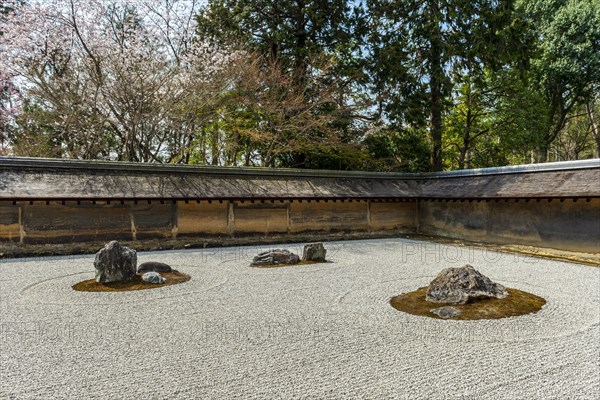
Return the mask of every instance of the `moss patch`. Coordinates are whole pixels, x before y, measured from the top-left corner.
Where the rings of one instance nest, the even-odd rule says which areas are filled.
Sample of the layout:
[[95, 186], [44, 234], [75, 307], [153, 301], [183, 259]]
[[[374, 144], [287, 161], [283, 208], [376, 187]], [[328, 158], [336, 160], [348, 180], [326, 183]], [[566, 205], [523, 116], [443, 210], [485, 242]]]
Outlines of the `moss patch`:
[[511, 288], [507, 288], [509, 295], [503, 299], [490, 298], [465, 304], [448, 304], [427, 302], [426, 299], [427, 286], [412, 292], [403, 294], [393, 297], [390, 301], [391, 306], [400, 311], [415, 315], [424, 316], [439, 319], [444, 319], [432, 313], [430, 310], [448, 305], [456, 308], [461, 311], [461, 315], [447, 319], [458, 320], [497, 319], [534, 313], [540, 310], [546, 302], [544, 298], [523, 291]]
[[191, 279], [189, 275], [178, 272], [172, 272], [170, 273], [161, 273], [162, 277], [166, 278], [166, 282], [162, 284], [155, 284], [143, 282], [139, 274], [135, 276], [134, 280], [125, 282], [98, 283], [94, 279], [86, 280], [73, 285], [72, 288], [77, 291], [92, 292], [118, 292], [151, 289], [174, 285], [185, 282]]
[[256, 265], [250, 264], [250, 267], [259, 268], [267, 268], [284, 267], [302, 265], [308, 265], [317, 264], [330, 263], [330, 261], [325, 261], [321, 262], [317, 261], [301, 260], [299, 262], [295, 263], [291, 263], [269, 264], [262, 264]]

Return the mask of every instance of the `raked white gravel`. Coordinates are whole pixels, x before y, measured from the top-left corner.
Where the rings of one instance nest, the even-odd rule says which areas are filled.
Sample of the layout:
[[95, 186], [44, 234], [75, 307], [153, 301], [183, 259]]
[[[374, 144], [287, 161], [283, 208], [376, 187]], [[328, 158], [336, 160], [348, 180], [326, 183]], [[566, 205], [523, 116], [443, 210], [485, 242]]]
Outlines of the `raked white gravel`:
[[[163, 261], [193, 277], [188, 283], [157, 289], [118, 293], [85, 293], [72, 291], [71, 284], [94, 277], [93, 256], [0, 260], [0, 399], [263, 399], [278, 398], [353, 399], [600, 399], [600, 268], [496, 252], [401, 239], [326, 242], [330, 263], [265, 269], [248, 267], [252, 257], [269, 246], [138, 253], [138, 262]], [[468, 263], [499, 283], [546, 297], [547, 303], [538, 314], [500, 320], [448, 321], [408, 315], [393, 309], [388, 302], [392, 296], [426, 285], [441, 269]], [[278, 246], [300, 253], [301, 245]]]

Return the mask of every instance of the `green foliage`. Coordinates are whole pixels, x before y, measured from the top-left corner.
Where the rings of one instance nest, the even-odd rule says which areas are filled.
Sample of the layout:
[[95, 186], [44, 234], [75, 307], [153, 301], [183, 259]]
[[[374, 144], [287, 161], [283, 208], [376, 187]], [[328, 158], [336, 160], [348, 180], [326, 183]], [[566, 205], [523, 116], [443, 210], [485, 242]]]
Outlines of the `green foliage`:
[[371, 52], [371, 73], [373, 77], [374, 89], [386, 118], [399, 127], [409, 126], [415, 129], [428, 127], [431, 144], [431, 168], [438, 171], [442, 166], [442, 116], [452, 103], [453, 73], [457, 75], [470, 74], [476, 79], [486, 65], [496, 68], [516, 58], [516, 49], [522, 48], [520, 24], [513, 21], [512, 0], [497, 1], [487, 0], [466, 1], [461, 0], [447, 1], [432, 0], [426, 1], [372, 0], [367, 2], [374, 22], [369, 37]]
[[198, 17], [198, 33], [200, 37], [207, 38], [220, 45], [241, 49], [255, 51], [286, 69], [294, 70], [298, 78], [307, 73], [310, 58], [324, 53], [335, 56], [341, 60], [353, 55], [349, 49], [358, 47], [354, 34], [357, 9], [352, 9], [349, 2], [342, 0], [314, 0], [287, 2], [264, 0], [214, 0], [209, 2]]
[[371, 167], [368, 169], [407, 172], [425, 172], [429, 170], [429, 145], [426, 139], [426, 132], [423, 130], [409, 128], [399, 130], [387, 129], [383, 129], [367, 135], [363, 141], [369, 157]]
[[544, 118], [538, 118], [546, 113], [545, 105], [539, 95], [516, 68], [507, 68], [499, 71], [487, 70], [475, 81], [469, 76], [463, 78], [453, 99], [455, 104], [449, 111], [444, 121], [444, 138], [446, 145], [446, 168], [477, 168], [530, 162], [532, 150], [536, 149], [542, 140], [546, 128]]
[[548, 154], [548, 150], [567, 122], [569, 114], [579, 105], [585, 104], [600, 88], [600, 3], [596, 0], [522, 0], [519, 4], [519, 10], [529, 22], [533, 33], [537, 54], [532, 61], [531, 78], [532, 87], [538, 91], [546, 106], [545, 121], [546, 128], [538, 149], [538, 161], [546, 161]]
[[[91, 79], [78, 79], [93, 62], [71, 63], [73, 49], [55, 50], [38, 69], [43, 85], [27, 89], [23, 112], [11, 121], [9, 141], [13, 154], [86, 158], [123, 159], [213, 165], [233, 165], [355, 170], [410, 171], [486, 167], [538, 161], [600, 157], [600, 4], [599, 0], [373, 0], [360, 3], [343, 0], [208, 0], [197, 16], [196, 44], [208, 42], [213, 46], [197, 47], [199, 53], [219, 54], [225, 67], [203, 69], [201, 63], [185, 65], [192, 72], [183, 91], [176, 79], [167, 87], [171, 71], [153, 81], [147, 71], [155, 55], [121, 69], [118, 62], [101, 62], [109, 72], [98, 82], [101, 95], [90, 95], [87, 89], [97, 78], [93, 69], [87, 72]], [[133, 7], [107, 6], [106, 15], [123, 50], [144, 30], [144, 19]], [[181, 53], [172, 72], [177, 72], [186, 55]], [[136, 82], [146, 76], [147, 87]], [[109, 117], [100, 115], [99, 110], [109, 110]], [[0, 100], [9, 103], [5, 92]], [[100, 101], [109, 95], [110, 103]]]
[[215, 0], [208, 3], [198, 18], [198, 35], [218, 45], [251, 53], [248, 70], [236, 73], [243, 77], [230, 92], [228, 111], [233, 113], [246, 112], [254, 120], [241, 131], [251, 148], [245, 152], [249, 155], [258, 155], [260, 165], [308, 168], [322, 167], [351, 168], [352, 152], [353, 144], [358, 138], [353, 119], [347, 117], [352, 107], [364, 100], [364, 96], [356, 93], [358, 82], [363, 80], [356, 55], [360, 45], [360, 38], [355, 38], [359, 28], [358, 11], [343, 0], [327, 1], [319, 0], [291, 2], [276, 2], [261, 0]]
[[585, 106], [580, 106], [575, 111], [575, 115], [567, 121], [566, 125], [550, 148], [550, 154], [557, 160], [576, 160], [589, 158], [593, 158], [597, 150], [595, 146], [595, 139], [594, 135]]

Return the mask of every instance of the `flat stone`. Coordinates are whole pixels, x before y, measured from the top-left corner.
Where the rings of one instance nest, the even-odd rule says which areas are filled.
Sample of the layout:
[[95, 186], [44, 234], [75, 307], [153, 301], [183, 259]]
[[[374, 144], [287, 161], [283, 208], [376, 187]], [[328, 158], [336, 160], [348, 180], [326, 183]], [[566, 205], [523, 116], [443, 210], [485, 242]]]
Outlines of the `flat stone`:
[[141, 264], [138, 268], [137, 272], [142, 274], [148, 272], [170, 273], [175, 271], [169, 265], [164, 263], [151, 261], [149, 262], [145, 262]]
[[442, 318], [452, 318], [460, 315], [461, 311], [458, 309], [454, 307], [450, 306], [446, 306], [442, 307], [430, 310], [430, 312], [435, 313], [433, 314], [437, 315]]
[[96, 270], [95, 278], [97, 282], [102, 283], [128, 281], [133, 280], [136, 274], [137, 258], [136, 250], [123, 246], [118, 241], [111, 241], [102, 249], [97, 252], [94, 261], [94, 266]]
[[288, 264], [297, 264], [300, 260], [299, 256], [287, 250], [283, 249], [275, 249], [263, 252], [262, 252], [255, 256], [252, 262], [252, 265], [265, 265]]
[[497, 283], [492, 282], [489, 278], [483, 275], [468, 264], [458, 268], [449, 268], [442, 270], [434, 280], [430, 284], [426, 296], [427, 301], [435, 303], [464, 304], [470, 301], [491, 298], [505, 298], [508, 294], [505, 287]]
[[302, 260], [309, 261], [317, 261], [321, 262], [325, 261], [326, 254], [326, 250], [321, 242], [316, 243], [310, 243], [305, 245], [303, 249], [303, 253]]
[[147, 272], [142, 275], [142, 280], [145, 282], [155, 284], [162, 284], [166, 282], [166, 278], [162, 277], [158, 272], [150, 271], [152, 272]]

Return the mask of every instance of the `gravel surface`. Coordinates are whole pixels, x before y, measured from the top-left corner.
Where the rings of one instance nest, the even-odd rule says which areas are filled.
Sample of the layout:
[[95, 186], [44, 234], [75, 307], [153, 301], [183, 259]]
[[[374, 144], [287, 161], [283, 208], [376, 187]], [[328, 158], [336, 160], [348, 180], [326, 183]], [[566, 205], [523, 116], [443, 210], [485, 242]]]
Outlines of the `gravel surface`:
[[[70, 285], [94, 277], [93, 256], [0, 260], [0, 399], [168, 399], [219, 398], [262, 399], [266, 398], [473, 399], [597, 399], [600, 392], [600, 268], [477, 249], [398, 239], [325, 243], [330, 263], [273, 268], [249, 268], [252, 257], [268, 246], [138, 253], [138, 262], [162, 261], [193, 278], [184, 284], [143, 291], [115, 293], [86, 293], [73, 291]], [[438, 320], [401, 313], [388, 304], [390, 297], [427, 285], [442, 268], [459, 266], [469, 263], [496, 282], [542, 296], [549, 302], [536, 314], [499, 320], [467, 321]], [[301, 254], [300, 245], [280, 246]]]

